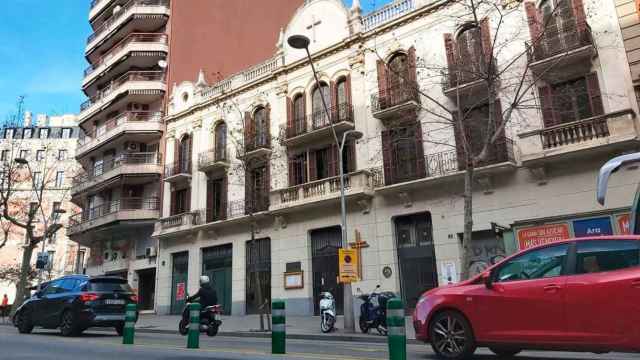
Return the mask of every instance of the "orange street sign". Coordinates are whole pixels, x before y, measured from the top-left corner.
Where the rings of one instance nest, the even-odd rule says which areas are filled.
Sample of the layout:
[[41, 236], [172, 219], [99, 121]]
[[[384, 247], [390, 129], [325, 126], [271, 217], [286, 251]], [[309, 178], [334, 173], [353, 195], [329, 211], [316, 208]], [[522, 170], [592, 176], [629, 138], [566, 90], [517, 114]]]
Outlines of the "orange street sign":
[[353, 249], [344, 249], [340, 248], [339, 251], [339, 277], [341, 283], [349, 283], [359, 281], [358, 267], [359, 260], [357, 251]]

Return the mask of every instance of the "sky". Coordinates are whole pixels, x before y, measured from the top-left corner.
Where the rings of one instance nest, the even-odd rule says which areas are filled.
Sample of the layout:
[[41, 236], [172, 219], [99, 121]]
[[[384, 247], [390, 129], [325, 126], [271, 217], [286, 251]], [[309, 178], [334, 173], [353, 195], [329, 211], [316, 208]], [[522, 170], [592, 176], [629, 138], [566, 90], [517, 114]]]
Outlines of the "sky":
[[[77, 113], [85, 97], [80, 88], [84, 70], [88, 65], [83, 57], [86, 40], [91, 31], [88, 21], [88, 12], [90, 0], [0, 0], [0, 83], [0, 121], [3, 121], [16, 112], [16, 104], [19, 96], [25, 95], [24, 107], [34, 113], [46, 113], [50, 115], [58, 115], [68, 113]], [[361, 0], [362, 11], [367, 12], [391, 2], [391, 0]], [[348, 7], [352, 0], [343, 0]]]

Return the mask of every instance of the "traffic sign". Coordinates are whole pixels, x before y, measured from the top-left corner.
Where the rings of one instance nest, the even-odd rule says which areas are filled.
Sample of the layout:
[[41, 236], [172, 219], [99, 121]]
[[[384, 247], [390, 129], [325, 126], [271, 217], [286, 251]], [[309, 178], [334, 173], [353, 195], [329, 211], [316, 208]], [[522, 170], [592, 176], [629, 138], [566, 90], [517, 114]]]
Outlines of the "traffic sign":
[[357, 251], [354, 249], [345, 249], [339, 248], [339, 278], [341, 283], [349, 283], [359, 281], [359, 273], [358, 268], [359, 260]]

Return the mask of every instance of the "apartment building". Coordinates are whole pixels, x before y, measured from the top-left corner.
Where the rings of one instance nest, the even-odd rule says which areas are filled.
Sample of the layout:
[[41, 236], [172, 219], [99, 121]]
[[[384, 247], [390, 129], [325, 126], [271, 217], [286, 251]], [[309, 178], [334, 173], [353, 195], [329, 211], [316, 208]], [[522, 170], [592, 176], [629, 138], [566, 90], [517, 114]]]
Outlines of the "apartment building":
[[83, 210], [72, 218], [69, 234], [75, 242], [91, 248], [88, 270], [90, 275], [107, 274], [125, 277], [139, 294], [141, 310], [153, 310], [155, 301], [157, 254], [156, 240], [152, 239], [153, 225], [161, 213], [161, 179], [164, 175], [163, 146], [165, 98], [177, 84], [201, 74], [202, 82], [211, 81], [269, 55], [261, 46], [240, 49], [227, 41], [226, 31], [243, 31], [257, 41], [275, 43], [277, 31], [285, 20], [278, 21], [283, 15], [261, 21], [262, 28], [247, 27], [232, 19], [244, 9], [254, 18], [270, 12], [284, 13], [299, 1], [283, 0], [262, 4], [246, 1], [226, 2], [222, 4], [200, 0], [180, 1], [158, 0], [93, 0], [89, 12], [89, 21], [93, 31], [86, 42], [85, 57], [89, 63], [81, 87], [89, 99], [82, 105], [78, 120], [82, 132], [76, 157], [85, 171], [74, 178], [72, 200]]
[[[83, 272], [86, 264], [85, 257], [87, 249], [69, 240], [66, 230], [70, 215], [76, 211], [76, 207], [70, 200], [71, 179], [77, 168], [74, 159], [79, 132], [75, 115], [51, 116], [44, 114], [33, 115], [26, 111], [23, 124], [11, 124], [3, 128], [0, 134], [0, 163], [4, 164], [18, 158], [26, 159], [33, 172], [34, 181], [46, 181], [41, 204], [45, 213], [52, 214], [55, 209], [63, 209], [67, 213], [56, 215], [57, 220], [65, 226], [57, 231], [54, 237], [47, 239], [44, 244], [44, 250], [48, 253], [50, 261], [44, 272], [44, 277], [49, 279], [68, 274]], [[3, 220], [2, 225], [2, 240], [7, 229], [8, 238], [7, 242], [0, 252], [0, 266], [14, 266], [22, 262], [22, 250], [26, 237], [25, 231]], [[15, 187], [16, 193], [12, 197], [16, 205], [27, 208], [35, 201], [32, 188], [23, 188], [21, 184]], [[0, 295], [7, 293], [12, 303], [15, 293], [15, 284], [0, 284]], [[41, 243], [34, 252], [32, 260], [34, 267], [37, 253], [44, 251]], [[44, 217], [37, 215], [36, 227], [43, 222]], [[54, 218], [51, 214], [47, 219]]]
[[[628, 229], [628, 211], [636, 186], [636, 167], [622, 170], [627, 175], [613, 178], [606, 209], [595, 203], [595, 184], [598, 168], [611, 156], [638, 149], [638, 108], [613, 3], [590, 0], [505, 2], [503, 20], [489, 16], [475, 24], [454, 1], [400, 0], [364, 16], [356, 0], [349, 9], [339, 0], [306, 0], [283, 29], [272, 57], [210, 86], [196, 78], [178, 85], [170, 98], [166, 119], [166, 163], [173, 164], [164, 175], [163, 217], [156, 225], [154, 237], [159, 239], [157, 310], [162, 313], [179, 313], [186, 293], [196, 291], [200, 274], [212, 276], [225, 311], [235, 314], [254, 313], [259, 305], [257, 291], [258, 278], [264, 298], [286, 298], [288, 314], [317, 314], [318, 293], [332, 290], [342, 312], [342, 287], [337, 281], [338, 249], [341, 245], [338, 166], [338, 155], [330, 126], [340, 135], [351, 129], [364, 133], [360, 140], [348, 142], [343, 156], [347, 187], [348, 241], [360, 246], [361, 280], [353, 285], [353, 291], [370, 291], [377, 285], [402, 295], [410, 309], [422, 291], [459, 279], [461, 267], [461, 234], [463, 230], [463, 189], [465, 162], [460, 160], [460, 136], [452, 126], [441, 126], [427, 96], [438, 100], [449, 109], [463, 109], [475, 101], [506, 109], [515, 88], [507, 86], [523, 74], [533, 105], [518, 111], [475, 171], [472, 248], [471, 273], [477, 273], [509, 253], [539, 243], [588, 234], [625, 233]], [[468, 76], [481, 59], [495, 58], [494, 65], [504, 69], [517, 53], [524, 53], [502, 77], [495, 95], [489, 96], [478, 77]], [[304, 52], [288, 46], [287, 37], [302, 33], [311, 39], [310, 50], [321, 82], [318, 87]], [[488, 121], [487, 109], [479, 106], [470, 118], [481, 125]], [[552, 23], [553, 31], [540, 33], [540, 23]], [[322, 96], [329, 103], [330, 115], [323, 113]], [[479, 142], [476, 131], [469, 133], [471, 145]], [[250, 242], [252, 223], [258, 239]], [[491, 45], [494, 34], [501, 50]]]

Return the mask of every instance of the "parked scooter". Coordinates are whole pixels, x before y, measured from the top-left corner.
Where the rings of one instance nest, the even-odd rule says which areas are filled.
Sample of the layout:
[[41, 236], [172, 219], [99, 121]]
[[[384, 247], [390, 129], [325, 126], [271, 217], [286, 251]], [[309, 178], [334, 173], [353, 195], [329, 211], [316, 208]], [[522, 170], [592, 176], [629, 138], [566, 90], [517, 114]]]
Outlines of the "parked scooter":
[[364, 303], [361, 305], [360, 310], [359, 326], [362, 333], [368, 333], [370, 329], [375, 328], [380, 335], [386, 336], [388, 332], [386, 321], [386, 306], [388, 300], [396, 296], [394, 292], [379, 292], [380, 285], [377, 285], [374, 291], [370, 294], [361, 294], [358, 296]]
[[320, 297], [319, 303], [321, 322], [321, 332], [326, 333], [331, 332], [334, 328], [336, 320], [336, 305], [335, 300], [333, 296], [330, 292], [321, 292]]
[[[212, 305], [214, 306], [209, 306], [201, 310], [200, 317], [200, 325], [199, 329], [201, 333], [207, 333], [207, 335], [212, 337], [217, 335], [219, 328], [222, 323], [221, 319], [222, 309], [221, 305]], [[190, 319], [189, 307], [190, 303], [186, 303], [182, 313], [182, 317], [179, 323], [179, 333], [184, 336], [188, 334]]]

